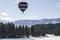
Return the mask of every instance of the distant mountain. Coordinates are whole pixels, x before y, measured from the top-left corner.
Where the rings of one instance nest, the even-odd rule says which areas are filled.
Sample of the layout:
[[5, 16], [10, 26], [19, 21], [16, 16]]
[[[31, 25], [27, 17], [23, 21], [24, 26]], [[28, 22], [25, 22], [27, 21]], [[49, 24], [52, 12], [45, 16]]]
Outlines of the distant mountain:
[[19, 24], [23, 25], [27, 25], [29, 26], [39, 23], [40, 25], [40, 20], [17, 20], [19, 21], [15, 21], [14, 24], [17, 25], [21, 25]]
[[1, 20], [0, 21], [0, 22], [7, 23], [9, 21]]
[[51, 23], [55, 24], [56, 23], [60, 23], [60, 18], [56, 19], [47, 19], [35, 20], [22, 20], [14, 21], [13, 23], [16, 25], [26, 25], [30, 26], [36, 24], [46, 24]]

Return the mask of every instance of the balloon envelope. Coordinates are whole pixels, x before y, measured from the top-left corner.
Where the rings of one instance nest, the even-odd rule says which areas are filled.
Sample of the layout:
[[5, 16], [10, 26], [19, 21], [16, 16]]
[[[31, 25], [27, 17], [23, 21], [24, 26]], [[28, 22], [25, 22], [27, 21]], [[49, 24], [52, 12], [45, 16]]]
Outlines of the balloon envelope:
[[27, 9], [28, 5], [28, 3], [26, 2], [19, 2], [18, 6], [21, 11], [23, 12]]

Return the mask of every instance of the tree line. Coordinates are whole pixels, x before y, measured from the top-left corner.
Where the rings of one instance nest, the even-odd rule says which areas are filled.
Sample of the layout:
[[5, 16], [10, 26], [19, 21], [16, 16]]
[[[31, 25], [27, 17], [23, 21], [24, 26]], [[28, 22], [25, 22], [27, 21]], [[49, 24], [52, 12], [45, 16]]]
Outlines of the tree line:
[[6, 24], [0, 23], [0, 38], [25, 38], [25, 37], [29, 38], [30, 36], [37, 37], [41, 36], [45, 36], [45, 34], [53, 34], [57, 36], [60, 35], [60, 23], [52, 24], [53, 23], [45, 24], [38, 24], [32, 25], [30, 28], [28, 25], [24, 25], [16, 26], [12, 23], [4, 23]]

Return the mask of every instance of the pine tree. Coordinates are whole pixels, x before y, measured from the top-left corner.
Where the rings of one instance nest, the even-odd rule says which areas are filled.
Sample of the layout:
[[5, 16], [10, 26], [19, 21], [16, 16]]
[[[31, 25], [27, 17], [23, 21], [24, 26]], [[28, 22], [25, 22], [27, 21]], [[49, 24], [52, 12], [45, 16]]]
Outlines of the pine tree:
[[25, 33], [26, 37], [30, 38], [29, 37], [29, 30], [30, 30], [28, 26], [26, 24], [25, 29]]
[[24, 25], [22, 25], [21, 30], [21, 35], [23, 36], [20, 36], [24, 38], [25, 36], [25, 30]]
[[35, 35], [34, 31], [34, 28], [35, 27], [31, 26], [31, 35], [34, 36], [35, 36], [34, 33]]
[[3, 23], [0, 23], [0, 38], [4, 38], [5, 36], [5, 28]]

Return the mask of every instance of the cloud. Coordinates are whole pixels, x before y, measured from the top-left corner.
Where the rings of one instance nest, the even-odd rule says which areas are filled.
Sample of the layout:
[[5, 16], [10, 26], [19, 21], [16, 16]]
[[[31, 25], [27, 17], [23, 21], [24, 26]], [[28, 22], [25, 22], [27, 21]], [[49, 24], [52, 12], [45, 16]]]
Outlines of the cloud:
[[8, 14], [4, 12], [3, 11], [0, 15], [3, 16], [8, 16]]
[[56, 6], [59, 7], [60, 7], [60, 3], [56, 3]]
[[12, 19], [9, 14], [5, 12], [1, 12], [3, 13], [0, 13], [0, 20], [11, 21], [13, 21], [13, 17]]
[[0, 19], [7, 21], [12, 21], [12, 18], [8, 17], [3, 17]]

